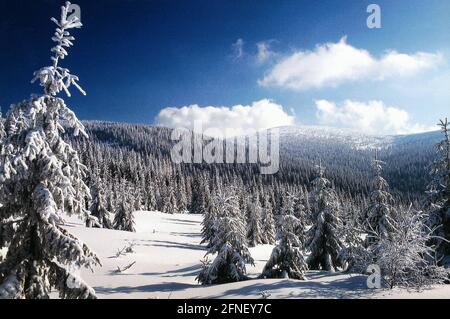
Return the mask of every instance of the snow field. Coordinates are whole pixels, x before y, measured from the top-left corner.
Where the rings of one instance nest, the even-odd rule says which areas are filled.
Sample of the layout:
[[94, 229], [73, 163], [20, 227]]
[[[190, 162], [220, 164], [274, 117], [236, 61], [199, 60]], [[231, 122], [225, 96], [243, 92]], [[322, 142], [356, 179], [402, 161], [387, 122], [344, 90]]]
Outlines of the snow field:
[[[307, 271], [307, 281], [276, 279], [258, 279], [214, 286], [201, 286], [195, 280], [201, 265], [200, 261], [206, 253], [205, 247], [200, 244], [202, 215], [176, 214], [172, 215], [158, 212], [135, 212], [136, 233], [96, 228], [85, 228], [83, 222], [73, 218], [68, 218], [66, 228], [95, 251], [101, 259], [103, 266], [94, 268], [94, 273], [86, 269], [81, 270], [82, 278], [94, 288], [99, 298], [181, 299], [198, 298], [260, 298], [263, 291], [269, 293], [271, 298], [446, 298], [450, 298], [450, 285], [439, 286], [419, 292], [402, 289], [386, 290], [369, 290], [366, 286], [366, 276], [337, 273], [333, 274], [319, 271]], [[249, 249], [255, 261], [255, 267], [247, 264], [247, 273], [254, 278], [260, 274], [271, 252], [273, 245], [262, 245]], [[128, 245], [132, 242], [134, 252], [116, 257], [116, 252]], [[117, 266], [122, 268], [136, 261], [131, 268], [122, 273], [116, 273]]]

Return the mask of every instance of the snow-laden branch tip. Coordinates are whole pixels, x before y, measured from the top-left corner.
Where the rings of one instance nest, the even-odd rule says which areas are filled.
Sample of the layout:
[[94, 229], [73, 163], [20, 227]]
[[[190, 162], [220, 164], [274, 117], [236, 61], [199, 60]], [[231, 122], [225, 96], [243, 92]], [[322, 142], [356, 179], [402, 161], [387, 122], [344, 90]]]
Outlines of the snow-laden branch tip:
[[71, 5], [70, 1], [66, 3], [61, 9], [61, 16], [59, 21], [55, 18], [51, 19], [57, 26], [56, 30], [52, 39], [56, 44], [50, 51], [55, 54], [51, 58], [53, 65], [44, 67], [35, 72], [34, 73], [34, 77], [31, 82], [33, 83], [39, 80], [41, 86], [44, 87], [45, 94], [53, 95], [54, 96], [63, 91], [70, 97], [71, 95], [69, 89], [72, 84], [74, 86], [79, 90], [81, 94], [86, 95], [86, 93], [78, 83], [79, 79], [76, 75], [72, 75], [69, 69], [58, 66], [59, 60], [63, 60], [68, 54], [67, 49], [73, 46], [74, 37], [70, 35], [68, 29], [81, 28], [82, 24], [77, 16], [75, 15], [68, 16]]
[[117, 266], [117, 269], [113, 272], [118, 273], [122, 273], [129, 269], [134, 265], [136, 264], [136, 261], [135, 261], [131, 263], [121, 268], [122, 267]]

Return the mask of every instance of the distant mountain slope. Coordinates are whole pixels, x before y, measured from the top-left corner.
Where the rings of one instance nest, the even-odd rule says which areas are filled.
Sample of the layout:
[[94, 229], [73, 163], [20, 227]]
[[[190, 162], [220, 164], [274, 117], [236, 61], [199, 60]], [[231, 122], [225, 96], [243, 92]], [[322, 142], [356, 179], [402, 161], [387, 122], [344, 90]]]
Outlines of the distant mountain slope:
[[[386, 163], [384, 174], [394, 191], [408, 201], [422, 196], [429, 179], [428, 175], [429, 167], [435, 155], [434, 146], [440, 138], [439, 132], [400, 136], [375, 136], [349, 130], [310, 126], [288, 127], [280, 127], [280, 150], [281, 160], [280, 171], [273, 176], [261, 176], [257, 166], [248, 164], [228, 165], [184, 164], [179, 167], [170, 162], [170, 151], [175, 142], [170, 140], [170, 129], [164, 127], [93, 121], [84, 122], [91, 137], [87, 145], [78, 145], [82, 149], [88, 149], [95, 146], [96, 150], [85, 156], [89, 162], [96, 161], [98, 157], [112, 156], [114, 160], [109, 160], [107, 177], [117, 171], [132, 182], [139, 167], [143, 166], [145, 170], [154, 170], [151, 175], [181, 174], [195, 180], [199, 174], [203, 174], [212, 184], [216, 173], [231, 182], [234, 176], [238, 176], [250, 191], [259, 180], [270, 189], [275, 184], [295, 187], [309, 184], [314, 176], [314, 165], [321, 161], [327, 168], [326, 174], [333, 182], [339, 191], [354, 195], [360, 193], [363, 197], [369, 190], [372, 173], [370, 163], [374, 156], [374, 148], [379, 149], [379, 155]], [[141, 164], [129, 163], [132, 158]], [[190, 187], [189, 181], [184, 187]]]
[[365, 134], [356, 130], [334, 128], [319, 126], [290, 126], [288, 127], [280, 127], [280, 135], [285, 143], [287, 143], [292, 140], [293, 142], [298, 143], [302, 140], [327, 140], [334, 143], [342, 143], [348, 145], [354, 149], [385, 148], [392, 144], [396, 140], [396, 136], [380, 136]]
[[371, 175], [370, 161], [375, 155], [376, 148], [380, 158], [386, 162], [385, 175], [393, 188], [403, 193], [418, 195], [423, 192], [428, 181], [429, 166], [435, 155], [435, 145], [441, 137], [439, 131], [410, 135], [386, 136], [374, 136], [350, 130], [310, 126], [301, 126], [297, 127], [280, 127], [281, 156], [285, 164], [292, 169], [298, 166], [310, 166], [321, 160], [328, 169], [329, 174], [339, 183], [343, 185], [354, 183], [360, 180], [366, 181]]

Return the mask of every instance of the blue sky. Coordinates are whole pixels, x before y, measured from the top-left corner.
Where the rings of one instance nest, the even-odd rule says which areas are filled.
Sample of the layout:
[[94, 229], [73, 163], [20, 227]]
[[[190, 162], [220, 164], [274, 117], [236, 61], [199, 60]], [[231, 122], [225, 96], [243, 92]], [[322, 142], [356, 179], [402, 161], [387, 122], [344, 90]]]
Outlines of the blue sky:
[[[189, 106], [221, 106], [248, 105], [264, 99], [283, 108], [297, 123], [347, 126], [345, 122], [359, 122], [358, 128], [366, 128], [364, 123], [374, 121], [367, 129], [398, 133], [423, 130], [436, 123], [438, 118], [450, 115], [450, 0], [410, 0], [369, 1], [353, 0], [327, 1], [143, 1], [108, 0], [90, 1], [79, 0], [84, 27], [74, 32], [76, 41], [63, 65], [79, 76], [81, 84], [88, 94], [85, 98], [75, 93], [67, 102], [82, 119], [97, 119], [151, 124], [162, 108]], [[9, 105], [40, 92], [40, 87], [29, 83], [34, 70], [48, 64], [52, 43], [50, 39], [54, 27], [50, 21], [51, 16], [58, 17], [62, 1], [0, 0], [0, 105], [5, 113]], [[346, 39], [341, 48], [362, 55], [361, 73], [353, 74], [354, 66], [352, 60], [344, 71], [314, 80], [323, 70], [313, 68], [325, 65], [330, 69], [336, 68], [331, 59], [334, 51], [324, 44], [338, 44], [345, 35]], [[375, 2], [381, 6], [382, 29], [369, 29], [366, 25], [366, 6]], [[282, 74], [273, 75], [273, 71], [283, 62], [297, 71], [293, 76], [295, 81], [320, 81], [312, 85], [294, 84]], [[392, 117], [401, 122], [400, 126], [379, 127], [386, 117], [393, 123]], [[396, 64], [388, 63], [391, 57], [396, 61], [412, 63], [399, 71]], [[267, 49], [264, 61], [258, 60], [258, 43]], [[316, 59], [311, 52], [321, 45], [326, 54]], [[373, 109], [380, 114], [375, 120], [363, 115]], [[388, 50], [395, 50], [397, 55], [386, 58]], [[243, 44], [240, 51], [232, 44]], [[294, 59], [293, 55], [303, 53], [302, 57]], [[273, 79], [263, 84], [265, 76]]]

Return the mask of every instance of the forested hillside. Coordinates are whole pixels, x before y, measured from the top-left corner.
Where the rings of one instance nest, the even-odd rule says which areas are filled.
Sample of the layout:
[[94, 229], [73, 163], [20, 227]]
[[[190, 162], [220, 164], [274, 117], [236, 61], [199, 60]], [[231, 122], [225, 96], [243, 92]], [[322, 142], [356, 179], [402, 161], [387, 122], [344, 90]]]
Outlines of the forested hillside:
[[281, 148], [280, 171], [273, 175], [260, 175], [258, 166], [254, 164], [173, 164], [170, 157], [170, 151], [175, 142], [170, 140], [170, 129], [162, 127], [91, 121], [84, 122], [91, 139], [76, 138], [74, 142], [90, 172], [88, 184], [92, 186], [97, 178], [101, 179], [109, 209], [113, 212], [117, 202], [122, 198], [135, 209], [159, 210], [166, 212], [184, 212], [201, 213], [209, 205], [211, 194], [221, 185], [233, 185], [238, 188], [242, 204], [256, 192], [261, 200], [266, 197], [270, 199], [276, 215], [282, 205], [280, 196], [288, 192], [304, 194], [314, 176], [314, 167], [320, 160], [327, 169], [325, 174], [335, 186], [341, 200], [349, 205], [363, 206], [370, 187], [369, 183], [372, 173], [370, 162], [374, 156], [374, 148], [378, 149], [379, 157], [386, 162], [385, 175], [396, 197], [405, 203], [417, 201], [423, 196], [428, 180], [429, 166], [434, 156], [434, 145], [439, 139], [439, 132], [405, 136], [375, 137], [343, 130], [314, 127], [295, 127], [281, 128], [280, 133]]

